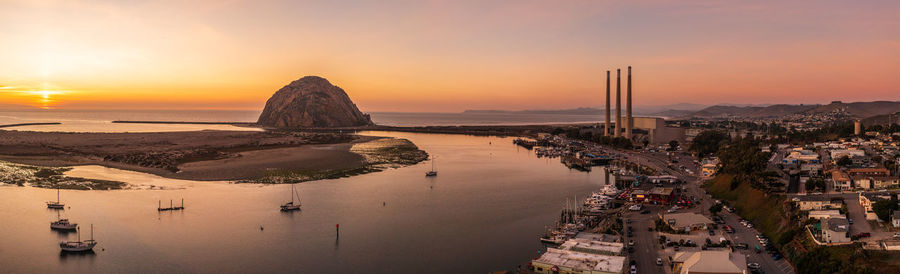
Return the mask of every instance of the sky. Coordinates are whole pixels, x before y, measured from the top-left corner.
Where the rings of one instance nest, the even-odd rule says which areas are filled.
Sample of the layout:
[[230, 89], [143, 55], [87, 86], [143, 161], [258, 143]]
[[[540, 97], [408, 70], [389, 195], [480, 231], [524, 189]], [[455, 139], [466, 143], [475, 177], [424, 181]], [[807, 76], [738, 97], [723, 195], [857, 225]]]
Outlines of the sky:
[[0, 107], [17, 105], [53, 109], [214, 109], [259, 110], [277, 89], [306, 75], [319, 75], [344, 89], [363, 112], [455, 112], [470, 109], [557, 109], [605, 105], [605, 71], [621, 68], [632, 67], [635, 106], [682, 103], [713, 104], [827, 103], [833, 100], [851, 101], [900, 100], [900, 1], [748, 1], [726, 0], [680, 1], [525, 1], [385, 1], [243, 1], [237, 0], [195, 1], [77, 0], [43, 1], [0, 0]]

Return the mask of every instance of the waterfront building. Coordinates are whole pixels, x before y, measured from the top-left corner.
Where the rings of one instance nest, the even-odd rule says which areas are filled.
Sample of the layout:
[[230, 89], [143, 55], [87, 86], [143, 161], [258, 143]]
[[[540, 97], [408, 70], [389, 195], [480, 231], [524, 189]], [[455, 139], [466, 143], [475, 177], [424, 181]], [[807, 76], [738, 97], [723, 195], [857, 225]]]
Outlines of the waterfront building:
[[554, 248], [548, 248], [546, 252], [536, 259], [532, 260], [531, 265], [532, 270], [536, 273], [548, 274], [569, 273], [611, 274], [623, 273], [626, 258], [622, 256], [617, 256], [594, 254]]

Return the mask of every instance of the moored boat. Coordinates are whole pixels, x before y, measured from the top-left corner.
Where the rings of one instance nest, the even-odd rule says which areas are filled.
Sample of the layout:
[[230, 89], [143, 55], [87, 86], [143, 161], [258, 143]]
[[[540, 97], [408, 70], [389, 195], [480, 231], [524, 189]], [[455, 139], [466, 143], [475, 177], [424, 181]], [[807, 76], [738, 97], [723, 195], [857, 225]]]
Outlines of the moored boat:
[[78, 236], [77, 241], [62, 241], [59, 245], [62, 251], [67, 252], [85, 252], [90, 251], [98, 244], [93, 238], [93, 225], [91, 225], [91, 240], [81, 241], [80, 238], [80, 229], [78, 232]]
[[57, 201], [50, 201], [46, 202], [47, 207], [51, 209], [64, 209], [65, 205], [64, 204], [60, 202], [60, 190], [58, 186], [57, 188]]
[[[301, 205], [299, 196], [294, 189], [294, 184], [291, 184], [291, 193], [292, 191], [291, 198], [291, 202], [288, 202], [282, 205], [280, 210], [283, 211], [292, 211], [299, 210], [301, 209]], [[297, 199], [296, 204], [294, 199], [294, 197], [295, 199], [295, 195]]]
[[58, 220], [50, 223], [50, 227], [52, 230], [69, 231], [75, 230], [77, 229], [77, 225], [76, 223], [72, 223], [67, 219], [60, 219], [58, 214]]

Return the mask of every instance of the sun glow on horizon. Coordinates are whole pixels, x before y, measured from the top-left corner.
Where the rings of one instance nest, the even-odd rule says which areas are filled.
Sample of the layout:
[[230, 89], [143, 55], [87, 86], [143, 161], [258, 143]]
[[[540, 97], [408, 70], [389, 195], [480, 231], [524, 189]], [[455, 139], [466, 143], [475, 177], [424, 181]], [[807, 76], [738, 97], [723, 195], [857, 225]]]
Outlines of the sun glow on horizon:
[[[603, 106], [604, 71], [634, 66], [635, 105], [746, 103], [826, 103], [833, 100], [852, 101], [899, 100], [900, 43], [898, 30], [900, 1], [867, 5], [837, 2], [811, 4], [768, 0], [745, 2], [687, 1], [612, 2], [594, 1], [550, 2], [508, 1], [424, 1], [409, 3], [381, 1], [345, 5], [331, 1], [265, 1], [265, 5], [249, 1], [48, 1], [0, 1], [0, 61], [0, 105], [71, 109], [164, 109], [168, 108], [258, 110], [277, 89], [305, 75], [319, 75], [344, 89], [361, 110], [368, 112], [455, 112], [470, 109], [554, 109]], [[759, 20], [760, 11], [772, 15], [764, 21]]]

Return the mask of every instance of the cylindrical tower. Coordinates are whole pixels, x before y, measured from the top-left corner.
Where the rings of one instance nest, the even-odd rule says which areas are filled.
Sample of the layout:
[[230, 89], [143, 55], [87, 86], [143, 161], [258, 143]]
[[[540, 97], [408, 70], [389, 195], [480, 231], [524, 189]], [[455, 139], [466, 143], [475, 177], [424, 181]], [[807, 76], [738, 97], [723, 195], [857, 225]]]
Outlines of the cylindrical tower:
[[621, 105], [621, 88], [620, 73], [621, 69], [617, 69], [617, 76], [616, 99], [616, 124], [614, 130], [614, 137], [621, 137], [622, 126]]
[[626, 107], [625, 135], [626, 138], [631, 139], [632, 137], [633, 122], [632, 109], [632, 88], [631, 81], [632, 83], [631, 72], [631, 66], [628, 66], [627, 84]]
[[604, 136], [609, 136], [609, 134], [611, 127], [611, 115], [610, 106], [611, 108], [610, 99], [610, 72], [611, 71], [607, 70], [606, 81], [606, 106], [604, 130]]

